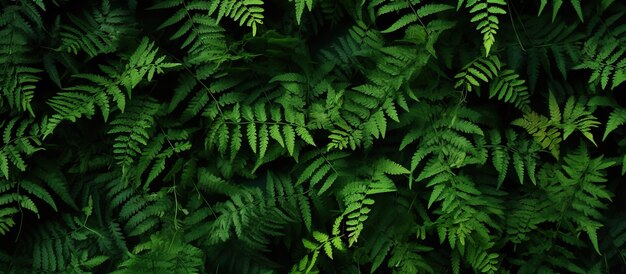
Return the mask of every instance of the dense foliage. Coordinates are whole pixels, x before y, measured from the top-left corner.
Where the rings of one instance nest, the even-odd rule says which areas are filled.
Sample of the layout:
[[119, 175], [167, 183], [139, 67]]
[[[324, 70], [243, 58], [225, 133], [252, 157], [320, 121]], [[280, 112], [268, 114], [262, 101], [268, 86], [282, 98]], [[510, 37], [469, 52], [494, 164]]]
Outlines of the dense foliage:
[[622, 273], [626, 272], [626, 125], [626, 4], [616, 0], [383, 0], [361, 1], [337, 0], [175, 0], [155, 1], [0, 0], [0, 172], [0, 273], [284, 273], [289, 272], [358, 273], [369, 272], [422, 273]]

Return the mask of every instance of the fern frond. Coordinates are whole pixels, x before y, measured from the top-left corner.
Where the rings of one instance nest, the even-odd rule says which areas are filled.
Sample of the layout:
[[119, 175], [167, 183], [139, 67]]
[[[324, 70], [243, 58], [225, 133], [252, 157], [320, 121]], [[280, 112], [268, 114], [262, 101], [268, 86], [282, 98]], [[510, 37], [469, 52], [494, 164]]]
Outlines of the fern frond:
[[537, 164], [539, 148], [535, 143], [523, 138], [518, 138], [518, 136], [513, 130], [506, 130], [505, 135], [507, 141], [505, 145], [502, 141], [502, 137], [499, 132], [494, 130], [489, 132], [491, 143], [493, 147], [492, 152], [492, 163], [498, 173], [498, 183], [497, 188], [499, 188], [506, 177], [510, 165], [512, 164], [513, 168], [518, 176], [518, 180], [523, 184], [525, 176], [526, 172], [533, 183], [536, 184], [536, 180], [535, 173]]
[[133, 23], [131, 15], [128, 11], [124, 9], [111, 7], [109, 0], [104, 0], [99, 7], [95, 7], [89, 12], [84, 12], [81, 17], [69, 14], [69, 19], [72, 25], [66, 24], [62, 24], [61, 39], [61, 45], [58, 50], [76, 54], [80, 51], [84, 51], [89, 57], [93, 57], [102, 54], [115, 52], [119, 47], [122, 40], [130, 36], [133, 31]]
[[180, 24], [180, 26], [170, 39], [178, 39], [182, 40], [181, 48], [188, 48], [187, 52], [186, 63], [193, 65], [202, 65], [198, 69], [199, 75], [205, 75], [216, 69], [221, 63], [237, 57], [229, 53], [226, 42], [225, 31], [218, 23], [218, 21], [211, 17], [207, 13], [213, 5], [210, 1], [195, 1], [188, 3], [184, 1], [161, 1], [149, 9], [170, 9], [176, 7], [177, 11], [157, 28], [161, 29]]
[[626, 49], [620, 41], [612, 37], [609, 37], [601, 40], [595, 39], [591, 39], [586, 42], [583, 51], [584, 55], [582, 63], [575, 66], [574, 69], [591, 69], [592, 73], [589, 79], [589, 84], [596, 87], [599, 83], [602, 89], [609, 87], [613, 90], [626, 80]]
[[[192, 145], [189, 141], [189, 135], [187, 131], [172, 130], [168, 130], [168, 132], [163, 132], [153, 137], [142, 151], [136, 165], [132, 168], [133, 176], [134, 178], [142, 182], [144, 189], [148, 188], [151, 182], [155, 180], [165, 169], [166, 161], [175, 155], [191, 149]], [[147, 171], [147, 176], [144, 181], [140, 179], [144, 176]]]
[[292, 216], [298, 216], [305, 225], [308, 231], [311, 231], [312, 227], [312, 220], [311, 205], [309, 199], [306, 195], [301, 187], [292, 185], [293, 183], [285, 177], [280, 176], [276, 176], [270, 173], [268, 173], [266, 181], [266, 194], [268, 205], [274, 206], [274, 202], [288, 214]]
[[155, 44], [147, 38], [143, 38], [138, 46], [128, 58], [123, 71], [120, 76], [118, 82], [120, 85], [125, 87], [128, 94], [129, 92], [141, 82], [144, 78], [148, 81], [152, 81], [153, 76], [157, 73], [164, 73], [163, 69], [176, 67], [180, 65], [179, 63], [174, 63], [164, 62], [166, 57], [167, 56], [157, 56], [158, 48], [155, 48]]
[[349, 155], [344, 152], [336, 152], [326, 153], [322, 151], [313, 151], [313, 152], [303, 155], [301, 159], [301, 162], [304, 168], [298, 177], [295, 185], [300, 185], [307, 181], [309, 182], [309, 188], [312, 189], [321, 183], [322, 184], [318, 191], [318, 195], [321, 195], [331, 188], [335, 182], [342, 174], [337, 171], [340, 170], [346, 165], [344, 159]]
[[499, 268], [500, 262], [499, 258], [499, 254], [495, 253], [490, 253], [487, 249], [483, 247], [478, 245], [472, 246], [466, 246], [464, 251], [464, 255], [465, 259], [474, 270], [483, 273], [496, 273]]
[[487, 83], [499, 75], [502, 64], [497, 56], [491, 55], [493, 56], [481, 57], [469, 63], [463, 67], [463, 71], [455, 75], [455, 79], [459, 79], [455, 82], [454, 88], [461, 88], [466, 91], [471, 92], [473, 88], [477, 88], [481, 86], [479, 80]]
[[4, 235], [17, 223], [13, 220], [13, 216], [19, 213], [19, 209], [15, 207], [4, 207], [0, 209], [0, 235]]
[[[472, 180], [466, 176], [452, 173], [446, 168], [440, 168], [436, 166], [441, 166], [441, 162], [434, 159], [429, 162], [425, 168], [425, 173], [421, 173], [419, 180], [431, 178], [426, 186], [434, 187], [429, 200], [429, 206], [435, 202], [442, 201], [440, 215], [437, 220], [437, 230], [441, 242], [447, 239], [451, 247], [461, 249], [465, 248], [467, 242], [489, 242], [489, 227], [499, 229], [498, 224], [492, 219], [495, 217], [500, 218], [503, 214], [503, 210], [502, 201], [497, 197], [499, 193], [490, 189], [478, 189]], [[487, 199], [483, 202], [476, 202], [472, 197], [480, 196]]]
[[523, 128], [535, 138], [536, 142], [544, 148], [548, 148], [556, 159], [558, 158], [560, 142], [564, 140], [572, 133], [576, 130], [580, 131], [583, 135], [595, 145], [596, 144], [590, 130], [596, 127], [600, 124], [590, 111], [586, 108], [584, 100], [577, 100], [571, 97], [567, 100], [562, 112], [553, 94], [549, 93], [549, 100], [550, 119], [542, 115], [532, 112], [527, 113], [521, 118], [514, 120], [512, 124]]
[[58, 211], [57, 206], [49, 192], [44, 188], [40, 186], [39, 185], [29, 181], [22, 181], [19, 183], [19, 187], [21, 188], [31, 195], [40, 199], [48, 204], [53, 210]]
[[396, 191], [395, 183], [383, 174], [383, 170], [379, 170], [372, 175], [371, 181], [355, 181], [347, 184], [341, 191], [342, 199], [345, 207], [341, 215], [336, 219], [335, 223], [345, 221], [346, 227], [348, 234], [348, 246], [351, 246], [358, 241], [359, 237], [364, 227], [364, 223], [368, 218], [368, 214], [371, 210], [371, 206], [376, 202], [368, 196], [376, 194], [393, 192]]
[[[579, 25], [575, 23], [566, 22], [559, 20], [552, 22], [547, 16], [540, 16], [529, 20], [525, 26], [528, 30], [527, 35], [519, 37], [523, 47], [508, 47], [508, 65], [518, 71], [526, 71], [529, 89], [535, 93], [541, 75], [547, 75], [548, 78], [555, 79], [568, 79], [568, 72], [577, 64], [579, 64], [581, 56], [580, 46], [580, 42], [585, 39], [584, 34], [578, 31]], [[556, 72], [560, 72], [560, 78]]]
[[[294, 265], [291, 271], [293, 273], [315, 273], [316, 271], [317, 260], [320, 253], [323, 253], [332, 260], [333, 258], [333, 249], [342, 252], [346, 250], [340, 236], [337, 235], [338, 229], [333, 227], [333, 233], [332, 237], [323, 232], [313, 231], [312, 235], [315, 240], [315, 242], [306, 239], [302, 239], [303, 244], [310, 254], [308, 254], [301, 259], [296, 265]], [[336, 221], [335, 226], [338, 225]]]
[[580, 100], [576, 101], [570, 96], [565, 105], [563, 111], [563, 116], [562, 127], [564, 132], [563, 135], [563, 139], [565, 139], [576, 130], [580, 131], [583, 135], [595, 145], [597, 146], [590, 131], [601, 124], [597, 119], [587, 108], [584, 101]]
[[152, 269], [155, 271], [167, 273], [199, 273], [204, 264], [204, 254], [202, 250], [190, 244], [182, 242], [179, 237], [171, 238], [167, 235], [159, 234], [151, 235], [149, 240], [138, 245], [133, 251], [134, 256], [128, 258], [120, 264], [120, 268], [110, 273], [121, 274], [140, 272], [148, 268]]
[[41, 76], [37, 75], [43, 70], [38, 69], [35, 63], [38, 63], [39, 55], [33, 53], [32, 45], [33, 41], [40, 33], [43, 27], [42, 18], [37, 7], [28, 1], [24, 1], [3, 8], [0, 18], [0, 63], [2, 63], [0, 75], [0, 105], [4, 105], [5, 99], [10, 108], [20, 111], [27, 111], [33, 116], [35, 115], [31, 106], [31, 102], [34, 96], [37, 83], [41, 80]]
[[0, 129], [2, 133], [2, 145], [0, 148], [0, 169], [5, 178], [9, 180], [11, 173], [10, 167], [14, 167], [21, 171], [26, 171], [27, 165], [25, 158], [39, 150], [44, 149], [39, 147], [42, 145], [40, 138], [40, 126], [34, 123], [34, 119], [23, 119], [19, 116], [11, 119], [0, 122]]
[[[241, 239], [252, 247], [261, 248], [269, 243], [266, 234], [273, 235], [280, 232], [275, 230], [277, 224], [283, 224], [294, 220], [285, 215], [280, 213], [278, 208], [267, 208], [261, 204], [264, 199], [263, 193], [258, 189], [245, 192], [232, 196], [231, 200], [215, 209], [219, 216], [213, 225], [213, 229], [212, 242], [219, 242], [229, 240], [233, 229], [236, 237]], [[251, 230], [253, 224], [257, 229]], [[262, 216], [268, 217], [261, 219]]]
[[507, 237], [512, 243], [519, 244], [528, 240], [532, 236], [531, 232], [536, 231], [541, 223], [548, 221], [545, 214], [545, 210], [550, 206], [549, 202], [538, 195], [531, 195], [526, 197], [522, 197], [511, 202], [509, 206], [511, 214], [506, 217], [506, 229]]
[[[60, 92], [53, 98], [48, 101], [48, 103], [57, 113], [54, 114], [49, 118], [44, 136], [51, 134], [58, 125], [64, 120], [68, 120], [73, 122], [80, 118], [84, 115], [90, 117], [95, 114], [95, 98], [85, 94], [70, 92]], [[100, 106], [107, 106], [105, 109], [109, 106], [103, 104]]]
[[[570, 3], [573, 8], [576, 12], [577, 15], [581, 22], [585, 20], [584, 19], [580, 0], [570, 0]], [[563, 2], [563, 0], [550, 0], [550, 4], [551, 3], [553, 7], [552, 16], [552, 21], [554, 22]], [[540, 5], [538, 13], [538, 15], [541, 15], [544, 9], [548, 3], [548, 0], [540, 0]]]
[[215, 120], [210, 129], [204, 144], [208, 148], [212, 148], [216, 147], [220, 154], [226, 154], [228, 151], [232, 160], [242, 148], [243, 137], [245, 136], [252, 151], [259, 154], [259, 159], [263, 158], [268, 148], [270, 137], [282, 147], [286, 149], [289, 154], [293, 156], [296, 146], [296, 136], [300, 137], [301, 140], [311, 145], [315, 145], [313, 138], [305, 126], [304, 116], [299, 113], [292, 113], [289, 108], [272, 108], [268, 111], [264, 105], [260, 104], [251, 107], [246, 105], [242, 106], [236, 103], [233, 109], [223, 113], [225, 115]]
[[136, 87], [145, 77], [150, 82], [155, 73], [163, 73], [165, 68], [172, 68], [180, 64], [164, 62], [165, 56], [157, 57], [158, 49], [145, 37], [130, 56], [122, 69], [103, 66], [99, 67], [108, 75], [104, 76], [95, 74], [82, 74], [76, 75], [77, 78], [84, 79], [91, 83], [67, 88], [68, 92], [60, 92], [47, 102], [57, 112], [51, 116], [47, 123], [43, 134], [44, 138], [53, 132], [56, 127], [64, 120], [74, 121], [84, 115], [91, 116], [95, 114], [95, 105], [100, 108], [105, 120], [107, 120], [110, 112], [110, 100], [116, 101], [118, 109], [124, 112], [126, 105], [126, 97], [120, 88], [126, 88], [127, 95], [130, 99], [132, 89]]
[[50, 271], [65, 270], [66, 266], [66, 261], [69, 256], [66, 252], [70, 250], [65, 246], [73, 244], [67, 235], [63, 235], [63, 229], [57, 224], [49, 224], [40, 232], [44, 235], [38, 235], [34, 248], [33, 257], [33, 267], [37, 269]]
[[416, 52], [413, 48], [397, 46], [380, 48], [375, 53], [380, 59], [376, 64], [367, 74], [367, 83], [353, 87], [344, 96], [344, 101], [340, 110], [341, 118], [336, 123], [337, 127], [329, 137], [334, 141], [328, 145], [328, 149], [337, 148], [346, 148], [348, 144], [353, 148], [360, 144], [362, 138], [366, 146], [372, 142], [370, 137], [383, 138], [387, 129], [387, 117], [393, 119], [397, 118], [396, 105], [396, 98], [400, 97], [400, 90], [405, 87], [406, 81], [415, 75], [425, 63], [428, 55], [426, 51]]
[[134, 99], [126, 111], [117, 116], [111, 123], [112, 127], [107, 133], [116, 135], [115, 142], [113, 146], [114, 150], [115, 158], [120, 166], [122, 166], [124, 173], [128, 172], [131, 164], [135, 162], [135, 157], [141, 154], [142, 151], [141, 146], [147, 146], [151, 134], [149, 132], [153, 125], [155, 115], [159, 109], [160, 105], [153, 99], [148, 97]]
[[29, 236], [32, 240], [28, 243], [32, 249], [32, 257], [29, 257], [30, 267], [39, 271], [62, 272], [83, 272], [97, 267], [110, 258], [103, 255], [98, 256], [93, 254], [97, 249], [95, 246], [91, 245], [94, 235], [103, 236], [94, 230], [87, 232], [79, 231], [86, 226], [75, 216], [64, 215], [61, 221], [42, 223], [36, 231], [29, 232]]
[[431, 266], [427, 259], [421, 254], [433, 250], [433, 248], [411, 243], [404, 243], [395, 246], [392, 250], [388, 263], [389, 267], [393, 269], [397, 273], [437, 273]]
[[620, 126], [626, 123], [626, 109], [622, 108], [615, 108], [611, 113], [607, 122], [605, 131], [603, 135], [603, 139], [602, 140], [604, 141], [608, 135]]
[[[4, 97], [6, 97], [10, 107], [19, 110], [24, 110], [29, 111], [30, 114], [34, 116], [34, 114], [30, 103], [34, 96], [35, 88], [35, 84], [42, 79], [37, 74], [43, 71], [39, 69], [23, 66], [13, 66], [7, 69], [3, 72], [3, 76], [1, 89]], [[1, 62], [3, 58], [0, 57]]]
[[349, 75], [351, 75], [355, 68], [361, 66], [357, 59], [357, 56], [379, 48], [384, 44], [382, 36], [379, 31], [369, 26], [364, 22], [359, 20], [348, 30], [348, 34], [338, 38], [338, 41], [336, 42], [327, 49], [320, 50], [320, 57], [321, 61], [326, 64], [331, 64], [340, 68], [340, 74], [345, 78], [349, 79]]
[[485, 56], [489, 56], [491, 49], [495, 42], [496, 35], [499, 29], [499, 23], [498, 15], [502, 15], [506, 14], [506, 10], [502, 8], [508, 4], [503, 0], [468, 0], [465, 7], [471, 10], [469, 11], [473, 16], [470, 21], [473, 23], [477, 23], [476, 29], [483, 35], [483, 44], [485, 51]]
[[535, 141], [543, 148], [549, 149], [553, 156], [557, 159], [560, 152], [560, 148], [559, 145], [562, 140], [562, 133], [555, 127], [553, 127], [548, 118], [534, 112], [525, 113], [523, 117], [513, 121], [512, 124], [523, 128], [534, 137]]
[[478, 136], [482, 139], [484, 134], [481, 128], [473, 122], [478, 119], [479, 115], [473, 111], [462, 107], [451, 110], [435, 107], [434, 109], [441, 114], [423, 121], [423, 129], [415, 136], [407, 136], [414, 141], [403, 141], [403, 145], [417, 141], [418, 146], [411, 159], [410, 169], [409, 187], [411, 187], [414, 179], [413, 174], [419, 165], [423, 162], [428, 161], [429, 157], [441, 158], [446, 164], [435, 164], [433, 169], [424, 169], [418, 177], [418, 181], [425, 179], [449, 168], [458, 168], [472, 164], [481, 164], [485, 162], [486, 158], [482, 156], [481, 148], [472, 143], [466, 134], [470, 134]]
[[311, 0], [294, 0], [295, 9], [295, 13], [296, 21], [299, 25], [301, 22], [301, 18], [305, 7], [305, 5], [309, 12], [313, 11], [312, 10], [313, 6], [313, 1]]
[[307, 229], [311, 229], [312, 222], [311, 217], [311, 205], [301, 186], [294, 186], [290, 181], [283, 177], [279, 177], [268, 173], [266, 180], [267, 189], [264, 194], [259, 188], [242, 189], [232, 196], [230, 200], [213, 208], [219, 217], [210, 225], [212, 233], [209, 237], [212, 243], [224, 242], [233, 238], [233, 231], [236, 238], [241, 240], [251, 247], [257, 249], [266, 250], [271, 237], [283, 235], [282, 231], [287, 224], [302, 221]]
[[[128, 184], [125, 185], [121, 177], [111, 181], [107, 184], [106, 195], [108, 204], [111, 210], [115, 210], [124, 225], [123, 230], [130, 236], [136, 236], [153, 231], [163, 222], [162, 217], [168, 209], [173, 206], [166, 195], [166, 191], [162, 191], [157, 193], [148, 194], [143, 191], [139, 191]], [[119, 232], [111, 232], [115, 234]]]
[[579, 146], [579, 148], [565, 156], [561, 169], [557, 170], [555, 175], [558, 183], [547, 183], [546, 190], [552, 195], [551, 199], [563, 199], [560, 201], [567, 201], [563, 206], [559, 207], [559, 222], [567, 220], [577, 225], [578, 229], [587, 233], [594, 249], [598, 253], [600, 253], [597, 237], [597, 231], [603, 224], [599, 221], [602, 217], [600, 210], [605, 207], [603, 201], [611, 201], [611, 194], [602, 183], [606, 183], [606, 169], [614, 165], [616, 163], [605, 160], [602, 156], [595, 158], [590, 158], [585, 146]]
[[227, 195], [232, 196], [242, 190], [239, 185], [234, 185], [230, 183], [222, 178], [217, 176], [209, 170], [205, 168], [199, 168], [197, 176], [197, 185], [200, 189], [209, 193], [215, 193]]
[[264, 9], [261, 7], [264, 3], [260, 0], [225, 0], [221, 1], [212, 1], [209, 11], [209, 15], [211, 15], [217, 11], [217, 23], [224, 17], [232, 18], [234, 22], [238, 22], [240, 26], [245, 25], [252, 28], [252, 35], [255, 37], [258, 26], [263, 24], [264, 14], [263, 16]]
[[511, 103], [523, 112], [528, 112], [530, 109], [530, 95], [523, 79], [518, 79], [521, 77], [512, 70], [506, 69], [507, 70], [500, 71], [495, 82], [490, 87], [489, 98], [497, 97], [497, 99], [506, 102]]
[[436, 14], [446, 11], [454, 9], [454, 7], [449, 5], [443, 4], [426, 4], [414, 10], [413, 11], [412, 3], [407, 2], [405, 3], [399, 2], [399, 5], [394, 2], [386, 4], [380, 7], [377, 12], [378, 15], [381, 15], [391, 11], [392, 10], [399, 11], [399, 9], [407, 9], [408, 14], [406, 14], [400, 18], [385, 30], [381, 31], [381, 33], [388, 33], [396, 31], [406, 27], [406, 26], [414, 23], [418, 21], [424, 20], [425, 17]]

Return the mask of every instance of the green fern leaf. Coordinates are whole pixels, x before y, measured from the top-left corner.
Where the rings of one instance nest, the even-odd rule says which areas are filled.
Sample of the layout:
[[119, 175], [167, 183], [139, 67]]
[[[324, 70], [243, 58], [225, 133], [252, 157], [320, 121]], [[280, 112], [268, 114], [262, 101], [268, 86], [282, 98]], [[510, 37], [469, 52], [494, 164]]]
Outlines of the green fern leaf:
[[382, 159], [375, 165], [375, 169], [379, 170], [383, 173], [393, 175], [397, 175], [408, 174], [411, 172], [410, 171], [401, 165], [397, 163], [387, 159]]
[[612, 132], [620, 126], [626, 123], [626, 109], [621, 108], [617, 108], [612, 111], [606, 124], [606, 128], [602, 140], [604, 141], [608, 135], [608, 134]]
[[495, 36], [499, 28], [499, 20], [497, 15], [502, 15], [507, 13], [502, 7], [508, 4], [502, 0], [469, 0], [466, 6], [471, 10], [469, 11], [473, 16], [470, 21], [473, 23], [478, 23], [476, 29], [483, 34], [483, 45], [485, 49], [485, 56], [489, 56], [491, 49], [495, 42]]
[[295, 134], [294, 128], [288, 125], [284, 125], [286, 126], [283, 126], [283, 131], [285, 138], [284, 137], [286, 147], [288, 152], [291, 156], [293, 156], [295, 144]]
[[[239, 23], [240, 26], [245, 25], [252, 28], [252, 35], [256, 36], [257, 26], [263, 24], [264, 15], [263, 14], [264, 10], [261, 6], [263, 5], [263, 1], [259, 0], [226, 0], [222, 1], [217, 1], [213, 2], [215, 5], [219, 3], [219, 8], [217, 16], [217, 23], [225, 16], [230, 18]], [[216, 8], [212, 7], [209, 11], [210, 16]]]
[[76, 54], [80, 51], [84, 51], [88, 56], [93, 57], [102, 54], [114, 52], [120, 47], [121, 41], [128, 38], [134, 30], [133, 27], [131, 15], [127, 10], [116, 8], [112, 9], [108, 0], [105, 0], [100, 7], [94, 9], [89, 12], [84, 12], [81, 17], [70, 14], [69, 18], [73, 25], [62, 24], [61, 40], [62, 42], [59, 50], [66, 51], [70, 53]]
[[4, 150], [0, 150], [0, 169], [2, 172], [6, 180], [7, 179], [9, 178], [9, 163], [8, 156]]
[[309, 11], [311, 11], [313, 7], [313, 1], [311, 0], [296, 0], [294, 1], [295, 7], [295, 11], [296, 21], [299, 25], [301, 22], [301, 17], [304, 10], [305, 6], [307, 7]]
[[[584, 20], [582, 9], [580, 2], [580, 0], [570, 0], [570, 2], [581, 22], [585, 21]], [[551, 0], [553, 7], [552, 17], [552, 21], [555, 21], [557, 15], [562, 5], [563, 1], [564, 0]], [[540, 0], [540, 7], [537, 15], [541, 15], [544, 9], [548, 2], [548, 0]]]
[[396, 188], [390, 180], [382, 180], [370, 183], [357, 181], [347, 184], [342, 190], [345, 208], [341, 216], [336, 219], [339, 221], [345, 219], [348, 233], [348, 245], [351, 246], [356, 243], [364, 227], [364, 223], [368, 218], [368, 214], [371, 210], [370, 207], [374, 204], [374, 200], [368, 197], [369, 195], [392, 192], [396, 190]]
[[268, 147], [270, 134], [267, 125], [263, 124], [260, 128], [259, 133], [259, 153], [260, 159], [264, 157]]
[[455, 79], [458, 79], [453, 88], [462, 88], [467, 91], [471, 91], [475, 88], [480, 86], [480, 82], [477, 80], [481, 80], [485, 82], [488, 82], [499, 74], [500, 69], [502, 65], [501, 65], [500, 61], [497, 56], [491, 56], [487, 57], [483, 57], [479, 58], [472, 62], [471, 62], [464, 66], [463, 71], [455, 75]]
[[312, 212], [309, 200], [308, 199], [305, 195], [299, 195], [298, 198], [298, 205], [300, 210], [300, 214], [307, 230], [309, 233], [312, 229], [313, 223], [312, 216]]
[[525, 81], [520, 79], [518, 74], [511, 70], [506, 70], [500, 71], [497, 80], [490, 87], [489, 98], [497, 97], [498, 100], [505, 102], [509, 102], [515, 105], [519, 109], [525, 112], [530, 111], [530, 94], [528, 93], [528, 89], [525, 85]]
[[316, 146], [312, 136], [306, 128], [301, 126], [297, 126], [295, 130], [298, 136], [304, 141], [309, 144], [313, 146]]
[[596, 145], [593, 135], [589, 132], [600, 124], [597, 119], [586, 107], [583, 100], [576, 101], [573, 97], [570, 97], [565, 104], [563, 111], [561, 111], [554, 95], [550, 92], [549, 97], [549, 103], [550, 119], [536, 113], [532, 112], [524, 114], [524, 117], [513, 121], [512, 124], [525, 128], [543, 148], [548, 148], [557, 159], [559, 152], [559, 143], [576, 130], [580, 131], [586, 138]]
[[230, 149], [231, 147], [230, 154], [230, 159], [233, 160], [235, 159], [237, 154], [241, 148], [242, 140], [243, 135], [242, 135], [241, 131], [241, 127], [238, 123], [233, 130], [231, 137], [230, 144]]
[[143, 98], [136, 98], [125, 112], [119, 115], [111, 122], [112, 128], [106, 133], [117, 135], [113, 146], [116, 160], [125, 170], [135, 161], [134, 158], [141, 153], [141, 146], [146, 146], [150, 137], [150, 133], [148, 131], [153, 125], [154, 116], [159, 109], [160, 105], [153, 99], [148, 96]]
[[431, 15], [454, 9], [454, 7], [449, 5], [441, 4], [426, 4], [413, 12], [405, 15], [396, 21], [388, 28], [380, 32], [383, 33], [388, 33], [396, 31], [425, 17]]
[[428, 258], [424, 255], [433, 248], [413, 243], [401, 243], [396, 245], [395, 245], [391, 252], [391, 255], [388, 261], [388, 267], [392, 269], [397, 273], [437, 273], [430, 262], [429, 264]]
[[549, 106], [550, 119], [551, 121], [556, 123], [560, 123], [562, 119], [560, 108], [557, 102], [555, 97], [551, 91], [549, 94], [549, 98], [548, 102], [549, 102], [548, 108]]
[[6, 150], [8, 154], [8, 158], [13, 165], [21, 171], [25, 171], [27, 166], [22, 156], [17, 149], [17, 148], [10, 146], [6, 147], [5, 148], [5, 152]]
[[48, 204], [53, 210], [58, 211], [57, 206], [52, 197], [48, 191], [42, 187], [32, 182], [28, 181], [22, 181], [19, 185], [20, 187], [30, 194], [42, 200]]
[[338, 170], [346, 164], [342, 159], [348, 156], [348, 154], [344, 152], [337, 152], [325, 153], [321, 151], [317, 151], [303, 156], [302, 163], [306, 164], [306, 168], [303, 169], [298, 178], [295, 185], [300, 185], [308, 180], [310, 183], [310, 188], [316, 187], [320, 183], [324, 184], [318, 189], [318, 195], [325, 193], [335, 182], [339, 177]]
[[275, 125], [270, 126], [269, 132], [271, 137], [278, 142], [281, 146], [281, 147], [285, 147], [285, 142], [280, 132], [280, 126], [277, 124], [273, 124]]
[[[507, 152], [504, 148], [500, 146], [501, 144], [501, 137], [500, 133], [496, 131], [492, 131], [490, 135], [492, 144], [495, 146], [492, 153], [492, 161], [495, 168], [498, 173], [498, 188], [500, 187], [505, 178], [507, 174], [508, 168], [510, 162], [510, 158]], [[515, 162], [514, 160], [514, 166], [517, 166]]]
[[247, 133], [248, 143], [254, 153], [257, 153], [257, 134], [256, 125], [252, 122], [247, 125]]
[[592, 73], [588, 82], [596, 87], [599, 83], [602, 89], [608, 88], [611, 81], [610, 89], [614, 89], [626, 80], [623, 75], [626, 73], [626, 49], [621, 45], [620, 40], [610, 37], [604, 38], [594, 38], [587, 41], [583, 49], [585, 56], [584, 60], [579, 64], [573, 67], [575, 69], [591, 69]]
[[[602, 225], [599, 221], [602, 215], [598, 210], [604, 207], [602, 200], [611, 200], [611, 195], [602, 184], [607, 181], [605, 170], [616, 163], [604, 160], [602, 156], [593, 159], [589, 157], [586, 146], [579, 146], [579, 148], [566, 156], [561, 170], [556, 170], [556, 177], [559, 181], [558, 185], [551, 185], [550, 192], [554, 199], [573, 199], [566, 206], [559, 209], [561, 216], [568, 210], [567, 219], [577, 226], [580, 230], [584, 230], [588, 235], [595, 250], [599, 253], [598, 241], [596, 232]], [[588, 205], [585, 207], [576, 207], [578, 203]]]

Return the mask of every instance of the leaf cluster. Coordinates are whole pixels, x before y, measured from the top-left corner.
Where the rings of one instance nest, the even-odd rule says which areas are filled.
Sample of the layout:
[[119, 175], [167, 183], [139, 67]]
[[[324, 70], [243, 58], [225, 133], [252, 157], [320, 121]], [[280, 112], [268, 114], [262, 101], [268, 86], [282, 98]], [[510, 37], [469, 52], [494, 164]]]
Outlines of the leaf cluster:
[[626, 273], [626, 224], [623, 177], [626, 172], [626, 94], [626, 5], [619, 1], [540, 0], [526, 1], [496, 0], [317, 1], [209, 0], [124, 1], [0, 0], [0, 239], [0, 273], [467, 273]]

